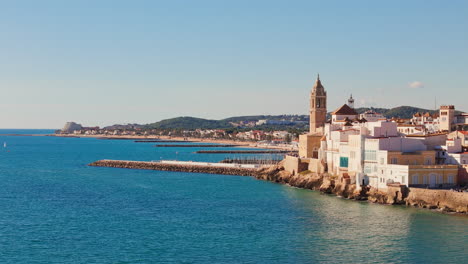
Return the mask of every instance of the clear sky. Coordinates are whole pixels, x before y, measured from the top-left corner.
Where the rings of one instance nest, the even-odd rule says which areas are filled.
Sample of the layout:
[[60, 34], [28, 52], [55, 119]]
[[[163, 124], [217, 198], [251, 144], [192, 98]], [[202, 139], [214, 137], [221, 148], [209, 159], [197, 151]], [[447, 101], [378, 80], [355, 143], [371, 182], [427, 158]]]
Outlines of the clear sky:
[[318, 72], [328, 93], [329, 111], [345, 102], [351, 92], [358, 106], [391, 107], [409, 105], [433, 109], [437, 97], [437, 104], [454, 104], [457, 109], [468, 111], [468, 1], [253, 1], [176, 1], [118, 1], [114, 0], [40, 1], [0, 1], [0, 128], [60, 128], [68, 121], [75, 121], [89, 126], [119, 123], [147, 123], [178, 116], [192, 116], [217, 119], [233, 116], [261, 114], [307, 114], [310, 90]]

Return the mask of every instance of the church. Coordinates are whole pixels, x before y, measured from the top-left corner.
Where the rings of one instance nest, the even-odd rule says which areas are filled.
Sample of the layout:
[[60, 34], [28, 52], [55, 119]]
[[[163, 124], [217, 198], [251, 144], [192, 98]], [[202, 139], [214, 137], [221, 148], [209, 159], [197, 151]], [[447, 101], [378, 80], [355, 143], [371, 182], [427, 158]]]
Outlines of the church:
[[326, 138], [325, 131], [326, 123], [348, 125], [352, 125], [352, 122], [362, 122], [358, 118], [358, 114], [354, 109], [354, 100], [352, 96], [349, 98], [348, 103], [343, 105], [331, 113], [331, 119], [327, 121], [327, 94], [318, 74], [314, 85], [310, 94], [310, 126], [309, 133], [299, 136], [299, 158], [295, 161], [291, 163], [295, 164], [298, 163], [300, 168], [297, 169], [300, 171], [306, 167], [310, 171], [322, 173], [326, 171], [326, 161], [320, 154], [320, 150]]

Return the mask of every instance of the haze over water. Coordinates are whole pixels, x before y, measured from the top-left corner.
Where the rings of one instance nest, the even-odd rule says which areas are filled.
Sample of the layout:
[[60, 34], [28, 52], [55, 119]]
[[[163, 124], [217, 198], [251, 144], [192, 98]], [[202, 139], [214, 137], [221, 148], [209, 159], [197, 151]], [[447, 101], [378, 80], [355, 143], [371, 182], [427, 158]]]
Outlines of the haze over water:
[[[468, 230], [468, 217], [447, 215], [425, 210], [395, 206], [386, 206], [346, 200], [336, 197], [246, 177], [88, 167], [88, 163], [101, 159], [153, 160], [168, 159], [218, 161], [228, 155], [195, 154], [193, 148], [155, 148], [149, 143], [134, 143], [130, 140], [103, 140], [84, 138], [73, 138], [0, 136], [0, 142], [7, 142], [7, 147], [0, 150], [0, 178], [2, 189], [0, 193], [0, 263], [273, 263], [462, 263], [467, 260]], [[51, 131], [28, 131], [0, 130], [0, 134], [13, 133], [46, 133]]]

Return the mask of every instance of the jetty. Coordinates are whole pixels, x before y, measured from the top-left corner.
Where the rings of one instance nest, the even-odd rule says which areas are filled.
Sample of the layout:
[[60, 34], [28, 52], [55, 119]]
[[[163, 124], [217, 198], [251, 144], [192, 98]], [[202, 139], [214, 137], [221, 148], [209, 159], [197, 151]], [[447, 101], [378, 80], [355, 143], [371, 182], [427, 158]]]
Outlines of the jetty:
[[215, 154], [282, 154], [293, 153], [297, 153], [297, 151], [285, 150], [199, 150], [201, 151], [196, 151], [196, 153]]
[[174, 140], [136, 140], [133, 142], [138, 143], [186, 143], [184, 142], [190, 143], [194, 141], [190, 141]]
[[134, 137], [95, 137], [96, 139], [105, 140], [133, 140], [136, 138]]
[[266, 159], [248, 158], [227, 158], [219, 162], [221, 163], [234, 164], [248, 164], [267, 165], [274, 165], [278, 164], [283, 160], [281, 159]]
[[180, 172], [201, 173], [216, 174], [246, 176], [256, 176], [260, 167], [259, 165], [241, 164], [211, 163], [205, 162], [175, 161], [139, 161], [117, 160], [101, 160], [88, 164], [88, 166], [103, 167], [138, 169], [165, 171], [175, 171]]
[[225, 144], [189, 144], [185, 145], [179, 144], [158, 144], [153, 146], [158, 147], [195, 147], [199, 148], [208, 147], [212, 148], [215, 147], [237, 147], [241, 145]]

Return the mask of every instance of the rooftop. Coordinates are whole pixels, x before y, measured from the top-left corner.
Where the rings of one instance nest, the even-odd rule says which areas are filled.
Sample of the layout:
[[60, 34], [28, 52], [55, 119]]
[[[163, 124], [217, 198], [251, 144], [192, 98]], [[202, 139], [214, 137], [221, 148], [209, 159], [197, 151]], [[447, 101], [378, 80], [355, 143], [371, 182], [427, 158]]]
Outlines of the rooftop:
[[353, 109], [346, 104], [345, 104], [333, 112], [332, 111], [332, 115], [358, 115], [358, 113]]

